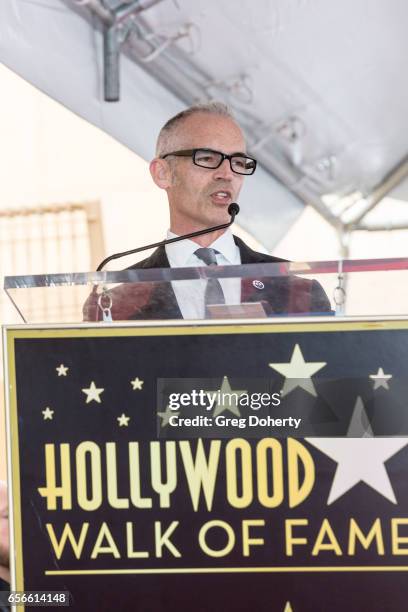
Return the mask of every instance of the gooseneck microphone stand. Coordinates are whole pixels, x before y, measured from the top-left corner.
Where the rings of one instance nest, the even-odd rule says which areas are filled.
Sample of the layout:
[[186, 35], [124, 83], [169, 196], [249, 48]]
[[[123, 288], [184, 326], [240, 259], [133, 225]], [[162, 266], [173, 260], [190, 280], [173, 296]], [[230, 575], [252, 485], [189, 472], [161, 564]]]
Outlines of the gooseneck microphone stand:
[[231, 203], [228, 208], [228, 213], [230, 214], [231, 218], [229, 222], [224, 224], [190, 233], [185, 235], [165, 240], [145, 246], [114, 254], [104, 259], [98, 266], [96, 271], [100, 272], [106, 264], [112, 260], [116, 259], [150, 249], [166, 245], [175, 242], [196, 237], [222, 229], [225, 229], [232, 225], [236, 216], [239, 212], [239, 205], [236, 203]]

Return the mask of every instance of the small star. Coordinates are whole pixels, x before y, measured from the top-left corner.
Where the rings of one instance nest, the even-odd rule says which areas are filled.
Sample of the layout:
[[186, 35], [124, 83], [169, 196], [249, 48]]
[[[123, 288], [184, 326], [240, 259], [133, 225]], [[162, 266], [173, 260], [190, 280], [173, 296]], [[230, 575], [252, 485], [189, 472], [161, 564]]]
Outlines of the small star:
[[[219, 398], [221, 401], [216, 403], [213, 416], [215, 417], [217, 416], [226, 410], [228, 410], [234, 414], [239, 417], [241, 416], [238, 404], [241, 396], [247, 392], [246, 390], [232, 390], [227, 376], [224, 376], [219, 392], [220, 392]], [[211, 393], [211, 392], [206, 392], [208, 396]], [[225, 404], [224, 403], [225, 397], [227, 400]], [[217, 392], [212, 392], [216, 396]]]
[[127, 428], [130, 418], [131, 417], [126, 416], [123, 412], [122, 415], [119, 417], [117, 417], [118, 423], [120, 427], [122, 426], [126, 426]]
[[144, 381], [136, 377], [135, 379], [131, 381], [131, 384], [133, 388], [133, 390], [142, 390], [142, 388]]
[[52, 410], [48, 407], [46, 407], [46, 409], [42, 411], [44, 421], [45, 420], [52, 420], [53, 418], [54, 410]]
[[81, 391], [87, 395], [86, 403], [88, 403], [94, 400], [95, 401], [99, 403], [101, 403], [100, 394], [105, 390], [102, 388], [97, 388], [94, 382], [92, 381], [89, 388], [83, 388]]
[[388, 380], [392, 378], [392, 374], [385, 374], [383, 370], [383, 368], [379, 368], [377, 374], [372, 374], [368, 376], [373, 380], [374, 384], [374, 385], [373, 389], [376, 390], [378, 388], [383, 387], [388, 390], [389, 389]]
[[172, 415], [179, 416], [180, 413], [175, 411], [171, 410], [169, 405], [167, 405], [166, 410], [165, 412], [158, 412], [157, 414], [162, 420], [161, 424], [161, 428], [163, 428], [167, 426], [169, 422], [169, 419]]
[[62, 364], [56, 368], [56, 370], [58, 374], [59, 378], [61, 376], [67, 376], [67, 374], [68, 370], [70, 369]]
[[286, 395], [297, 387], [300, 387], [312, 395], [316, 397], [317, 395], [311, 376], [321, 369], [326, 366], [326, 362], [306, 362], [301, 351], [300, 346], [296, 344], [293, 351], [290, 362], [284, 363], [271, 363], [267, 365], [286, 377], [282, 391], [282, 396]]

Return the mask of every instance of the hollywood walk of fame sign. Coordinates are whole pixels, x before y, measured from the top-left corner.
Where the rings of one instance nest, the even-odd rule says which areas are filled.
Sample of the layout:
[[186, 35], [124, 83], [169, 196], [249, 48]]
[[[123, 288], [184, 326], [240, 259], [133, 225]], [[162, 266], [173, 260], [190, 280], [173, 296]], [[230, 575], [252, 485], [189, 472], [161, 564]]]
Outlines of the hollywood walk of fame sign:
[[[17, 590], [70, 590], [74, 610], [152, 610], [156, 612], [220, 610], [305, 610], [358, 611], [403, 610], [407, 596], [408, 509], [408, 427], [406, 418], [408, 325], [407, 321], [338, 323], [311, 322], [303, 323], [150, 326], [144, 325], [48, 328], [9, 327], [6, 332], [10, 461], [12, 478], [14, 586]], [[300, 432], [281, 420], [303, 418]], [[250, 434], [250, 416], [266, 420]], [[261, 404], [276, 394], [280, 403]], [[200, 435], [210, 422], [212, 435]]]

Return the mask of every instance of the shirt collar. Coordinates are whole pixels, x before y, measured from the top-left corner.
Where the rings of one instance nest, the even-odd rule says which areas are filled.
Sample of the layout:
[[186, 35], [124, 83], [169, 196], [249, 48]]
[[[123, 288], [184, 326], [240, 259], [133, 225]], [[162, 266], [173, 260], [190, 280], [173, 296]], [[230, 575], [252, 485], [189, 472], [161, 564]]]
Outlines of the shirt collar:
[[[166, 253], [171, 267], [184, 267], [194, 265], [203, 265], [203, 263], [197, 263], [197, 259], [194, 253], [200, 246], [195, 242], [189, 239], [170, 244], [165, 246]], [[231, 230], [227, 229], [224, 233], [208, 246], [215, 249], [224, 257], [226, 264], [240, 264], [240, 254], [239, 249], [235, 243]], [[176, 237], [177, 235], [168, 230], [167, 235], [167, 239]]]

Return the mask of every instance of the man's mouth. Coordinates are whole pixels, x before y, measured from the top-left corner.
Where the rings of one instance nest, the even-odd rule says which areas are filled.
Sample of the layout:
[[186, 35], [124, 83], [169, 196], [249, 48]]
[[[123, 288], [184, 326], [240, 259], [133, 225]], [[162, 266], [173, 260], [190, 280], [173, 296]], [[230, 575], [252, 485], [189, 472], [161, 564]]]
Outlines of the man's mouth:
[[212, 193], [211, 195], [211, 199], [216, 203], [225, 204], [230, 202], [232, 198], [232, 195], [230, 191], [226, 190], [219, 190], [217, 191]]

